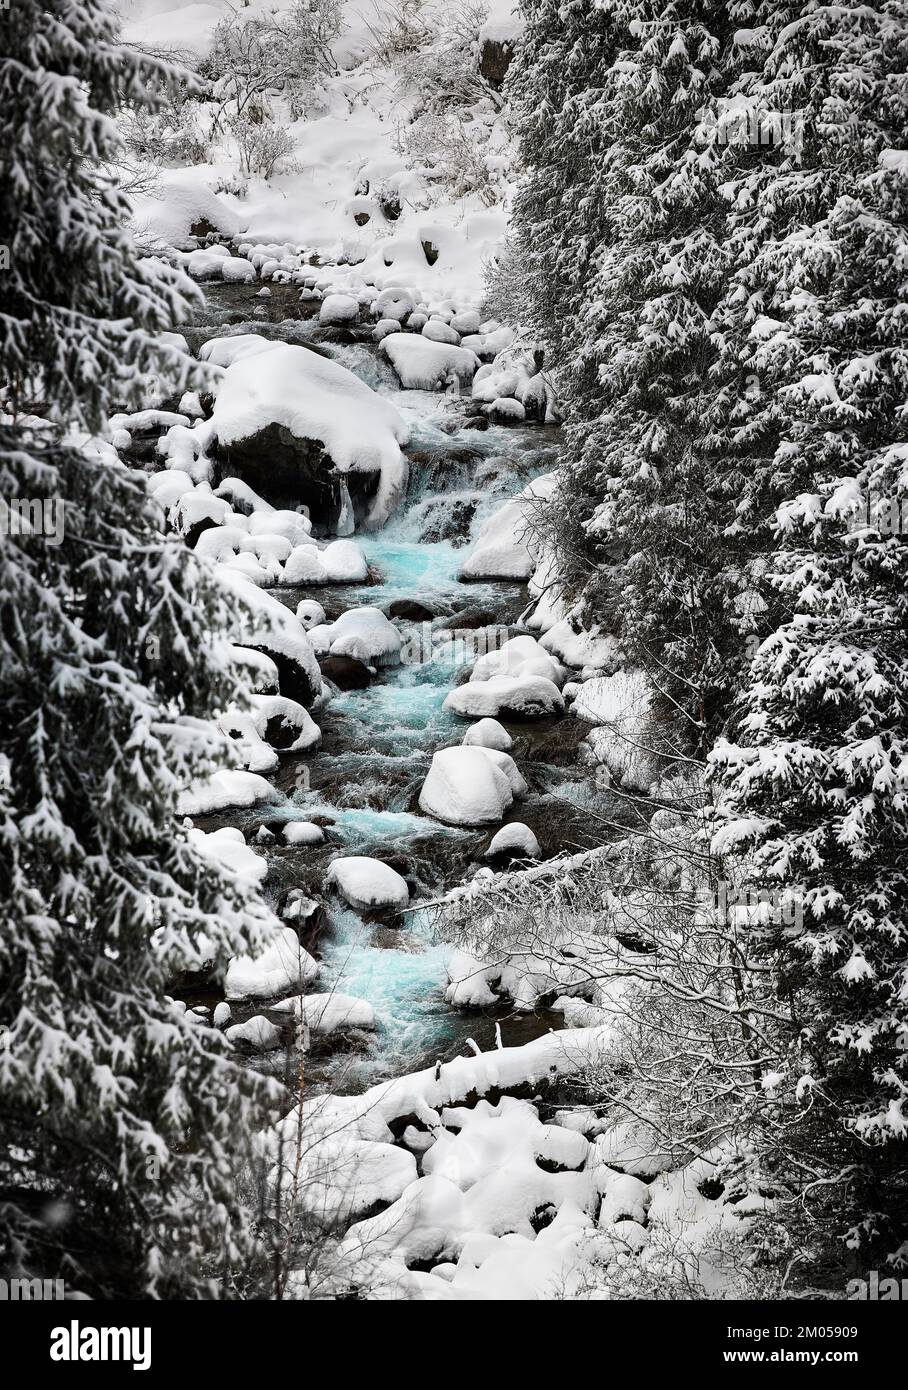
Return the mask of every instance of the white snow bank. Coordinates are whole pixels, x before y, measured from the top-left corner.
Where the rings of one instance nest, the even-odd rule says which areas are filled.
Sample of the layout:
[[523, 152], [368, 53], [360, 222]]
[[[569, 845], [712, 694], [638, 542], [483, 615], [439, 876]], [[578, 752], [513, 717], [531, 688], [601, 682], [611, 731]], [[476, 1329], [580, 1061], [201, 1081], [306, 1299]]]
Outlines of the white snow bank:
[[574, 714], [597, 725], [586, 741], [593, 761], [607, 768], [609, 775], [625, 786], [647, 791], [657, 774], [657, 760], [650, 750], [646, 727], [653, 692], [643, 672], [631, 669], [619, 671], [610, 676], [594, 678], [577, 687], [572, 710]]

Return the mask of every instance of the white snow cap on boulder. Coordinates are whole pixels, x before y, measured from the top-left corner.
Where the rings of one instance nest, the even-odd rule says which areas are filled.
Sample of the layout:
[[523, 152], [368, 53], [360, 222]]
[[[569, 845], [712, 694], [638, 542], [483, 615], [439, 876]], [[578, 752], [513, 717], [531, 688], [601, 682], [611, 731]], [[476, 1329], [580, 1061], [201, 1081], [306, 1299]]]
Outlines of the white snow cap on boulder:
[[368, 576], [368, 564], [360, 546], [350, 539], [339, 539], [330, 543], [322, 549], [316, 546], [298, 546], [293, 550], [285, 563], [282, 578], [284, 585], [325, 585], [339, 583], [363, 583]]
[[373, 1028], [375, 1024], [375, 1013], [371, 1003], [358, 997], [336, 992], [326, 993], [315, 993], [292, 997], [273, 1007], [275, 1012], [292, 1012], [307, 1025], [313, 1035], [329, 1033], [344, 1028]]
[[512, 746], [513, 740], [504, 727], [495, 718], [483, 718], [469, 728], [462, 739], [462, 744], [466, 746], [478, 746], [508, 752]]
[[234, 1001], [252, 997], [265, 998], [298, 989], [317, 976], [319, 965], [302, 946], [295, 931], [289, 927], [276, 927], [272, 941], [258, 957], [240, 956], [230, 960], [225, 979], [225, 997]]
[[243, 1023], [230, 1026], [225, 1030], [225, 1035], [232, 1044], [244, 1043], [260, 1051], [271, 1051], [280, 1046], [280, 1031], [275, 1025], [262, 1015], [255, 1015]]
[[493, 837], [485, 853], [487, 859], [506, 854], [516, 857], [536, 859], [540, 858], [541, 852], [538, 840], [530, 827], [520, 822], [511, 822], [500, 829]]
[[537, 508], [545, 504], [555, 490], [556, 474], [550, 473], [535, 479], [517, 497], [506, 503], [487, 520], [480, 530], [471, 552], [460, 568], [459, 575], [461, 579], [499, 578], [504, 579], [529, 579], [536, 566], [540, 545], [531, 529]]
[[435, 754], [419, 798], [419, 805], [428, 814], [448, 824], [472, 826], [500, 822], [515, 798], [527, 792], [527, 785], [508, 753], [479, 746], [461, 745], [441, 750]]
[[513, 678], [542, 677], [561, 687], [566, 673], [557, 660], [542, 648], [534, 636], [520, 635], [508, 640], [501, 647], [486, 653], [477, 660], [470, 676], [470, 682], [484, 681], [497, 676], [505, 676]]
[[309, 637], [317, 653], [329, 652], [334, 656], [349, 656], [369, 665], [391, 666], [400, 662], [401, 636], [397, 629], [382, 611], [373, 607], [361, 607], [348, 610], [335, 622], [310, 628]]
[[314, 627], [325, 623], [326, 617], [324, 608], [316, 600], [304, 599], [297, 604], [296, 615], [302, 625], [307, 631]]
[[251, 351], [231, 362], [218, 385], [211, 424], [222, 447], [247, 439], [274, 424], [283, 425], [296, 439], [320, 441], [338, 472], [380, 472], [380, 482], [367, 519], [369, 525], [380, 526], [386, 521], [405, 490], [408, 466], [400, 447], [409, 440], [409, 428], [396, 408], [345, 367], [303, 347], [279, 342]]
[[479, 358], [471, 350], [449, 344], [434, 342], [423, 336], [411, 333], [395, 333], [382, 338], [381, 351], [388, 357], [404, 388], [430, 391], [456, 381], [463, 385], [469, 382], [479, 365]]
[[327, 882], [334, 885], [351, 907], [358, 911], [405, 907], [409, 902], [409, 889], [404, 878], [389, 866], [377, 859], [365, 856], [351, 856], [334, 860], [328, 869]]
[[343, 325], [356, 321], [359, 314], [359, 302], [351, 296], [340, 294], [330, 294], [325, 297], [321, 304], [319, 314], [319, 321], [322, 326]]
[[500, 714], [521, 719], [541, 718], [561, 713], [564, 708], [564, 699], [558, 687], [549, 679], [535, 676], [519, 677], [495, 676], [486, 680], [469, 682], [451, 691], [444, 701], [443, 709], [460, 717], [474, 719], [497, 718]]

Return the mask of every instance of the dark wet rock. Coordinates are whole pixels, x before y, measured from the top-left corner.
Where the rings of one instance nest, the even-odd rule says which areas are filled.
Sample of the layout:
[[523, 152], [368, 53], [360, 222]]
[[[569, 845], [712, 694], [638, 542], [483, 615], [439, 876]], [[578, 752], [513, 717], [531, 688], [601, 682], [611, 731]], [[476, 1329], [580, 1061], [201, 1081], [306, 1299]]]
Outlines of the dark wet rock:
[[439, 249], [434, 243], [429, 240], [424, 239], [421, 244], [426, 261], [429, 266], [433, 266], [437, 262], [439, 255]]
[[295, 701], [308, 709], [313, 704], [318, 692], [313, 687], [309, 671], [292, 657], [283, 652], [274, 650], [264, 643], [255, 644], [247, 643], [243, 644], [270, 657], [278, 669], [279, 692], [282, 696]]
[[431, 610], [417, 600], [403, 598], [392, 601], [387, 610], [388, 617], [417, 622], [430, 621], [436, 616]]
[[192, 524], [184, 534], [184, 538], [186, 542], [187, 546], [194, 549], [201, 535], [206, 531], [210, 529], [217, 529], [218, 523], [212, 518], [208, 517], [204, 517]]
[[320, 659], [320, 667], [323, 675], [342, 691], [367, 688], [372, 680], [372, 673], [367, 665], [355, 658], [347, 656], [329, 656]]
[[461, 629], [472, 630], [494, 625], [500, 622], [500, 617], [491, 610], [477, 606], [473, 606], [459, 611], [441, 624], [442, 629], [452, 631]]
[[483, 415], [472, 415], [464, 419], [461, 425], [461, 429], [483, 431], [489, 429], [489, 421], [487, 417]]
[[515, 46], [511, 41], [487, 38], [482, 42], [479, 58], [479, 70], [482, 77], [495, 89], [500, 89], [503, 84], [515, 52]]

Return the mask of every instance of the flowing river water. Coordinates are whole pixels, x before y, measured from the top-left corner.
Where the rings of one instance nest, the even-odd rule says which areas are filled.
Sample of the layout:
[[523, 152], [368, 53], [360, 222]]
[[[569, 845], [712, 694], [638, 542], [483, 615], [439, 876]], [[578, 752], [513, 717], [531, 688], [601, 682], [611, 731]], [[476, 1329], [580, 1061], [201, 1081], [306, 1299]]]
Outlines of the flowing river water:
[[[418, 795], [435, 750], [460, 742], [468, 725], [442, 709], [447, 692], [470, 671], [474, 634], [488, 624], [516, 636], [529, 596], [525, 585], [506, 581], [460, 582], [457, 571], [483, 521], [532, 479], [556, 465], [557, 429], [535, 425], [462, 429], [456, 402], [441, 394], [402, 389], [372, 342], [327, 340], [314, 321], [300, 318], [296, 287], [276, 285], [263, 311], [252, 286], [210, 286], [202, 325], [186, 331], [193, 345], [224, 332], [260, 332], [289, 341], [314, 343], [396, 404], [411, 426], [409, 487], [404, 504], [381, 532], [355, 535], [380, 583], [271, 591], [293, 611], [301, 598], [316, 598], [332, 621], [347, 609], [368, 604], [386, 610], [393, 599], [415, 599], [431, 612], [433, 621], [401, 626], [410, 659], [398, 667], [381, 668], [369, 688], [339, 693], [313, 713], [322, 730], [321, 746], [311, 755], [284, 755], [274, 775], [275, 803], [196, 819], [204, 830], [237, 825], [270, 862], [264, 891], [275, 906], [295, 887], [325, 904], [315, 951], [321, 962], [320, 991], [333, 989], [368, 1000], [376, 1010], [376, 1031], [319, 1040], [307, 1063], [307, 1084], [346, 1093], [461, 1052], [471, 1037], [482, 1049], [495, 1045], [496, 1028], [505, 1044], [516, 1044], [562, 1024], [561, 1016], [543, 1008], [528, 1014], [501, 1008], [471, 1014], [455, 1011], [445, 1002], [447, 944], [434, 937], [428, 913], [408, 913], [401, 924], [363, 918], [325, 892], [326, 866], [339, 854], [370, 855], [388, 862], [408, 879], [413, 899], [430, 899], [476, 873], [493, 831], [445, 827], [418, 810]], [[568, 714], [559, 719], [505, 725], [515, 741], [511, 752], [531, 790], [506, 817], [532, 826], [545, 857], [598, 844], [608, 836], [602, 818], [621, 819], [620, 806], [577, 757], [577, 745], [588, 727]], [[323, 823], [327, 840], [320, 846], [288, 846], [278, 837], [262, 845], [254, 839], [259, 828], [304, 815]], [[267, 1001], [233, 1008], [235, 1021], [268, 1011]], [[288, 1063], [279, 1053], [250, 1063], [277, 1072]], [[444, 627], [461, 635], [438, 646], [432, 635]], [[192, 1002], [213, 1002], [205, 992], [185, 995]]]

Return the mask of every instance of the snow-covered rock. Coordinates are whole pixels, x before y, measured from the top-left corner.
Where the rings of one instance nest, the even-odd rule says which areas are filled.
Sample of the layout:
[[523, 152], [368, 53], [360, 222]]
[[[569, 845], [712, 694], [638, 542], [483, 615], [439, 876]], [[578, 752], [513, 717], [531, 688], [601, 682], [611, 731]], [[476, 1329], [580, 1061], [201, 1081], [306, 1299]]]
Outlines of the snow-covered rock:
[[535, 479], [517, 497], [506, 503], [487, 520], [480, 530], [472, 550], [460, 569], [460, 579], [529, 579], [535, 568], [540, 546], [532, 531], [532, 523], [539, 507], [544, 507], [555, 488], [556, 478], [553, 472]]
[[312, 1035], [327, 1034], [341, 1029], [354, 1028], [370, 1029], [375, 1027], [375, 1013], [371, 1003], [360, 998], [336, 992], [326, 993], [314, 993], [296, 996], [273, 1007], [275, 1012], [292, 1012], [306, 1023]]
[[309, 636], [317, 653], [327, 652], [334, 656], [349, 656], [370, 665], [391, 666], [400, 662], [401, 635], [381, 610], [371, 607], [361, 607], [348, 610], [332, 624], [324, 624], [310, 628]]
[[301, 820], [286, 823], [282, 829], [282, 836], [286, 843], [295, 845], [304, 844], [321, 844], [325, 838], [324, 831], [321, 827], [309, 821]]
[[410, 893], [405, 879], [389, 866], [374, 858], [363, 856], [352, 856], [334, 860], [328, 869], [327, 882], [334, 885], [351, 907], [358, 911], [365, 911], [405, 907], [409, 903]]
[[330, 294], [325, 297], [321, 304], [319, 314], [319, 323], [324, 326], [345, 326], [357, 320], [359, 313], [359, 302], [351, 296], [340, 294]]
[[272, 785], [261, 775], [238, 769], [223, 769], [195, 782], [178, 796], [177, 803], [177, 814], [192, 816], [203, 815], [231, 808], [247, 807], [262, 801], [274, 800], [277, 795]]
[[479, 360], [475, 353], [462, 347], [433, 341], [421, 335], [409, 333], [396, 333], [385, 337], [381, 343], [381, 351], [388, 357], [404, 388], [428, 390], [442, 389], [448, 385], [468, 383], [479, 365]]
[[516, 796], [524, 795], [528, 787], [508, 753], [483, 747], [462, 745], [441, 750], [435, 754], [419, 798], [419, 805], [428, 814], [448, 824], [472, 826], [501, 821]]
[[[369, 526], [382, 526], [400, 500], [407, 480], [407, 462], [399, 447], [409, 439], [409, 428], [395, 407], [342, 365], [297, 345], [265, 342], [265, 346], [230, 361], [218, 386], [211, 424], [220, 448], [229, 450], [232, 467], [244, 458], [246, 469], [255, 464], [254, 486], [267, 487], [269, 474], [277, 465], [269, 460], [268, 431], [279, 427], [286, 447], [281, 458], [291, 457], [281, 467], [295, 478], [298, 494], [306, 500], [306, 488], [317, 496], [331, 464], [339, 473], [379, 473], [380, 479], [367, 516]], [[205, 346], [210, 361], [218, 339]]]
[[230, 961], [225, 978], [225, 997], [233, 1001], [248, 998], [263, 998], [287, 994], [292, 990], [301, 988], [319, 974], [318, 964], [300, 943], [296, 932], [291, 927], [277, 927], [272, 940], [259, 956], [252, 958], [248, 956], [235, 957]]
[[284, 567], [282, 582], [289, 585], [326, 585], [338, 583], [363, 583], [368, 576], [368, 564], [361, 548], [353, 540], [339, 539], [328, 544], [324, 549], [310, 546], [300, 546], [292, 551]]
[[515, 858], [539, 859], [541, 852], [539, 843], [533, 831], [523, 823], [511, 822], [500, 829], [493, 837], [483, 857], [489, 859], [505, 855]]
[[259, 884], [267, 874], [268, 867], [266, 859], [254, 851], [246, 844], [242, 831], [233, 827], [223, 827], [209, 833], [195, 828], [189, 830], [188, 837], [191, 844], [205, 857], [213, 860], [225, 868], [241, 883]]
[[307, 631], [326, 622], [326, 616], [324, 608], [316, 600], [303, 599], [297, 604], [296, 615], [302, 625]]
[[262, 1015], [255, 1015], [242, 1024], [236, 1024], [226, 1028], [225, 1035], [232, 1044], [245, 1044], [258, 1051], [271, 1051], [280, 1046], [280, 1030], [270, 1021]]
[[549, 717], [561, 713], [564, 708], [564, 700], [560, 690], [551, 680], [536, 676], [518, 677], [496, 676], [482, 681], [471, 681], [451, 691], [444, 701], [443, 709], [464, 718], [476, 719], [504, 717], [518, 720]]
[[482, 681], [501, 676], [518, 679], [528, 677], [543, 677], [559, 687], [563, 684], [566, 673], [559, 663], [531, 635], [520, 635], [510, 639], [500, 647], [484, 654], [476, 661], [470, 676], [470, 682]]
[[466, 746], [478, 746], [508, 752], [512, 746], [513, 740], [504, 727], [495, 718], [483, 718], [469, 728], [462, 739], [462, 744]]

